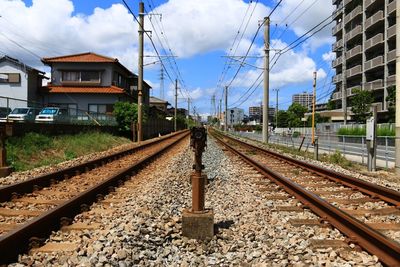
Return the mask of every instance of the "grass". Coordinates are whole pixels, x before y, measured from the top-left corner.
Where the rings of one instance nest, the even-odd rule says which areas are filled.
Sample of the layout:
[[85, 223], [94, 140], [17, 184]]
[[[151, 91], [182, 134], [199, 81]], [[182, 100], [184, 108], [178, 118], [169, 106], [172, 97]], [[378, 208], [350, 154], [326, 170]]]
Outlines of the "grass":
[[95, 132], [83, 133], [75, 135], [69, 135], [53, 136], [51, 137], [36, 133], [29, 133], [22, 137], [14, 137], [8, 138], [6, 145], [7, 151], [7, 162], [17, 171], [23, 171], [43, 166], [55, 164], [76, 158], [83, 155], [106, 150], [116, 146], [130, 142], [128, 139], [111, 135], [111, 134]]
[[[339, 135], [358, 136], [365, 136], [366, 134], [366, 130], [365, 126], [360, 126], [362, 127], [350, 128], [340, 128], [337, 133]], [[382, 127], [378, 127], [377, 132], [377, 136], [395, 136], [395, 129], [392, 127], [384, 126], [380, 126]]]

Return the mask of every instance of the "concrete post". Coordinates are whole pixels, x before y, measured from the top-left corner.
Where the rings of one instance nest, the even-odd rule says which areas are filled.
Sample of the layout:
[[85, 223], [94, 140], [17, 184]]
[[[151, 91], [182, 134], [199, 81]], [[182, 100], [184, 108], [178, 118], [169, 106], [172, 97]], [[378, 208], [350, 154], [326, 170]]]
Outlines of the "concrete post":
[[142, 120], [143, 116], [142, 111], [143, 99], [142, 101], [143, 83], [143, 55], [144, 35], [143, 37], [144, 31], [144, 4], [143, 2], [139, 2], [139, 45], [138, 66], [138, 116], [137, 121], [138, 129], [138, 134], [137, 138], [138, 142], [142, 141], [143, 136], [142, 129]]
[[269, 127], [268, 128], [269, 120], [268, 116], [269, 106], [269, 64], [270, 40], [270, 32], [269, 34], [270, 26], [270, 18], [265, 16], [264, 21], [265, 25], [264, 38], [264, 50], [265, 54], [264, 59], [264, 83], [263, 106], [263, 122], [262, 131], [263, 141], [264, 143], [268, 143]]
[[400, 48], [400, 12], [400, 1], [398, 0], [396, 2], [396, 9], [398, 12], [396, 12], [396, 48], [397, 46], [396, 53], [396, 96], [395, 127], [395, 170], [396, 174], [400, 174]]

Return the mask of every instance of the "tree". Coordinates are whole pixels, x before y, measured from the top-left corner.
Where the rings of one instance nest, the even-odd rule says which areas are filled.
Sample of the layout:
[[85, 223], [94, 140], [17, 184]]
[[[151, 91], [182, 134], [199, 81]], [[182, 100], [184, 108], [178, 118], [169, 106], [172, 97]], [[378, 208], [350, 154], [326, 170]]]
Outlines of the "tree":
[[288, 112], [288, 126], [291, 127], [299, 127], [303, 126], [303, 122], [301, 120], [304, 116], [308, 109], [302, 105], [298, 103], [293, 103], [288, 109], [287, 114]]
[[277, 127], [287, 127], [288, 125], [288, 113], [285, 111], [282, 110], [278, 111], [278, 123]]
[[367, 118], [371, 116], [373, 114], [370, 110], [371, 104], [372, 104], [374, 99], [372, 93], [368, 91], [357, 89], [356, 88], [355, 92], [355, 96], [352, 98], [351, 103], [352, 104], [351, 109], [354, 114], [354, 118], [356, 122], [361, 123], [365, 123]]
[[393, 123], [395, 122], [396, 100], [396, 88], [395, 86], [391, 86], [387, 88], [388, 94], [386, 98], [386, 99], [388, 106], [388, 122]]
[[[115, 117], [118, 124], [120, 130], [125, 131], [130, 131], [132, 122], [137, 122], [137, 104], [133, 103], [125, 102], [116, 102], [114, 105], [114, 109], [113, 113]], [[146, 112], [143, 112], [143, 121], [144, 123], [147, 119]]]
[[336, 109], [336, 107], [335, 102], [330, 99], [327, 103], [327, 110], [332, 110]]

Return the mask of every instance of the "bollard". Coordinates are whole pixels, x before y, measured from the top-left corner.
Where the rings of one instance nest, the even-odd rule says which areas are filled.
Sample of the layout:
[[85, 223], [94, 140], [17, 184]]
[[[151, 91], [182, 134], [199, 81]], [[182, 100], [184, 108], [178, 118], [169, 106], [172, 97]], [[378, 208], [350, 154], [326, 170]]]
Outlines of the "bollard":
[[202, 164], [202, 154], [206, 146], [207, 139], [205, 127], [193, 127], [191, 130], [191, 135], [190, 144], [194, 151], [195, 157], [193, 167], [194, 171], [191, 176], [192, 192], [192, 207], [190, 210], [186, 209], [183, 211], [182, 220], [182, 235], [189, 238], [200, 239], [211, 239], [214, 234], [214, 214], [212, 209], [205, 209], [205, 187], [207, 179], [206, 175], [202, 174], [202, 170], [204, 167]]

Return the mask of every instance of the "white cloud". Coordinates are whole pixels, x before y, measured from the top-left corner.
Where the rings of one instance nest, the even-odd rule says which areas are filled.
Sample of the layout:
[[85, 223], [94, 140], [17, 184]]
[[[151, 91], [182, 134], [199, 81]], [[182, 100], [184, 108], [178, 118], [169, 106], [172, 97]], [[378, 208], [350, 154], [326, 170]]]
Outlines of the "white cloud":
[[[323, 20], [327, 18], [332, 14], [334, 7], [331, 3], [326, 0], [306, 0], [302, 1], [296, 0], [284, 0], [272, 18], [272, 24], [276, 23], [281, 29], [284, 29], [286, 25], [298, 36], [303, 35]], [[331, 32], [333, 24], [331, 24], [315, 35], [306, 43], [313, 49], [315, 49], [323, 45], [332, 43], [333, 38]], [[277, 31], [276, 36], [279, 36], [281, 31]]]
[[334, 52], [330, 51], [328, 52], [323, 54], [322, 56], [323, 60], [329, 63], [330, 64], [332, 60], [334, 60], [336, 58], [336, 54]]

